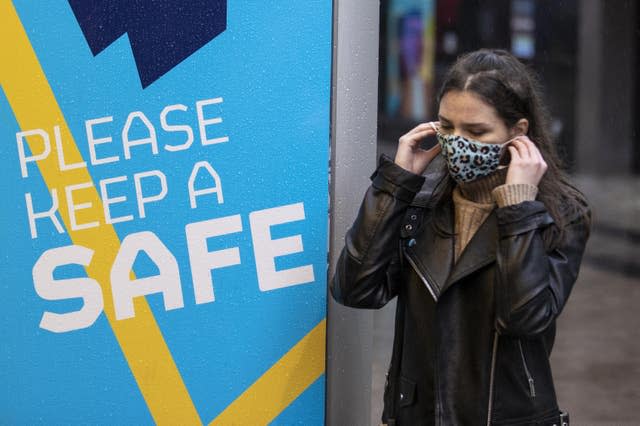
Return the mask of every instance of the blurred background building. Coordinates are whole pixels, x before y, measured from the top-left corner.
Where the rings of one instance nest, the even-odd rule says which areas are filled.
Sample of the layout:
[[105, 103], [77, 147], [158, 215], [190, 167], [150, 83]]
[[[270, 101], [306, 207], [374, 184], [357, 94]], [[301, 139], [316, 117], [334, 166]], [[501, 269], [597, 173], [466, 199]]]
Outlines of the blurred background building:
[[[594, 223], [581, 274], [568, 304], [559, 321], [558, 336], [552, 359], [560, 405], [571, 412], [573, 425], [640, 425], [640, 229], [640, 86], [637, 81], [640, 57], [640, 7], [635, 0], [382, 0], [380, 14], [378, 151], [393, 155], [398, 138], [418, 123], [435, 119], [437, 115], [436, 95], [447, 69], [461, 53], [484, 47], [507, 49], [536, 71], [545, 89], [546, 100], [552, 115], [552, 130], [566, 165], [593, 206]], [[387, 368], [393, 334], [393, 304], [375, 314], [372, 425], [379, 421], [384, 375]]]

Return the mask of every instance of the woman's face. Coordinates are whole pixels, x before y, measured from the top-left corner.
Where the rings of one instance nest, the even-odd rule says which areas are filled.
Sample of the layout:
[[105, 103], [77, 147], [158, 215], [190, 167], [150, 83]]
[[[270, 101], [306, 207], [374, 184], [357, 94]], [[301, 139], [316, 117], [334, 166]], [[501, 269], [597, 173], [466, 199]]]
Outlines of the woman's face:
[[510, 130], [499, 116], [495, 108], [484, 101], [480, 97], [469, 91], [452, 90], [446, 93], [441, 100], [439, 108], [439, 130], [444, 134], [453, 134], [484, 143], [501, 144], [520, 134], [526, 134], [526, 128], [520, 128], [522, 120]]

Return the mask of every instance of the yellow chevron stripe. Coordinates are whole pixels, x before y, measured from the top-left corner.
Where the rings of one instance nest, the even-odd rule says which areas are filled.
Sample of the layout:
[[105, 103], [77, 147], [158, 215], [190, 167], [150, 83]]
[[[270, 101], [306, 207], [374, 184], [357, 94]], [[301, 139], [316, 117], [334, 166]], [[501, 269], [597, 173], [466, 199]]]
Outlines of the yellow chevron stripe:
[[326, 319], [324, 319], [316, 326], [274, 365], [208, 425], [213, 426], [242, 425], [250, 426], [259, 425], [265, 425], [272, 421], [301, 394], [322, 375], [325, 370]]
[[[44, 180], [49, 190], [57, 189], [60, 202], [60, 214], [74, 244], [92, 248], [95, 252], [92, 263], [87, 269], [88, 276], [94, 278], [102, 285], [106, 315], [155, 422], [159, 424], [179, 425], [193, 425], [202, 423], [151, 311], [144, 298], [136, 298], [135, 303], [136, 316], [132, 319], [116, 321], [110, 291], [110, 266], [120, 246], [120, 241], [112, 226], [103, 224], [99, 227], [77, 231], [71, 231], [64, 192], [64, 186], [92, 181], [87, 169], [83, 168], [59, 172], [57, 155], [52, 139], [52, 151], [48, 158], [37, 163]], [[82, 161], [81, 156], [15, 9], [9, 0], [0, 0], [0, 81], [20, 127], [24, 130], [42, 128], [52, 135], [54, 125], [60, 125], [63, 142], [63, 150], [67, 164]], [[82, 191], [83, 202], [90, 201], [94, 207], [83, 211], [87, 219], [102, 217], [102, 204], [95, 187]], [[41, 152], [41, 148], [35, 143], [31, 152]]]

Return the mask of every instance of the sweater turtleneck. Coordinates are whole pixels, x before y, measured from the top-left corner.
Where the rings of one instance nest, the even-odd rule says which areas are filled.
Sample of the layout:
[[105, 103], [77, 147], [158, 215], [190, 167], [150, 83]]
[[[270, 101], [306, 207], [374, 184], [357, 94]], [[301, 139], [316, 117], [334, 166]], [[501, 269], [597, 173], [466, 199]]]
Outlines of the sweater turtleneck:
[[457, 185], [453, 191], [453, 199], [455, 214], [455, 230], [456, 234], [455, 245], [455, 261], [457, 262], [464, 249], [482, 224], [496, 207], [503, 207], [521, 202], [535, 199], [537, 194], [537, 187], [529, 184], [505, 184], [507, 168], [503, 168], [483, 178], [470, 182]]

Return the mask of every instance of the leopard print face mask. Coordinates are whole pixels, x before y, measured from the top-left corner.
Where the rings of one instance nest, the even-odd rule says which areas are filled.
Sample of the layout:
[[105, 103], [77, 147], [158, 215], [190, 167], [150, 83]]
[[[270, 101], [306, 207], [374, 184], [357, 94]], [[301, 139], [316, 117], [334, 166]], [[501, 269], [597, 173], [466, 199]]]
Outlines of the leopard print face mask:
[[449, 173], [456, 182], [461, 183], [467, 183], [486, 176], [496, 171], [500, 165], [500, 160], [507, 146], [510, 141], [500, 144], [488, 144], [466, 138], [461, 136], [445, 134], [437, 132], [437, 139], [441, 147], [441, 151], [448, 164]]

